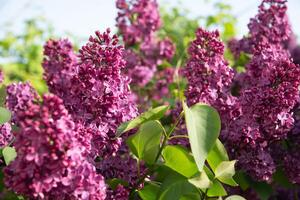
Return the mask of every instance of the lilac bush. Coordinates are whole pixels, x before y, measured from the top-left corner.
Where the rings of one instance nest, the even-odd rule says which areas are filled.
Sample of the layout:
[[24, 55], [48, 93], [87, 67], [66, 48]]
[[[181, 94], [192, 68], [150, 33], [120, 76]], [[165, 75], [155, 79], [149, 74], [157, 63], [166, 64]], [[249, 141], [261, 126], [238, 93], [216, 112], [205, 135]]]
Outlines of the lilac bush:
[[[0, 197], [8, 199], [7, 195], [19, 195], [27, 199], [80, 199], [84, 200], [167, 199], [191, 199], [226, 198], [230, 195], [240, 195], [250, 199], [270, 198], [279, 200], [284, 193], [289, 200], [299, 196], [300, 132], [299, 102], [300, 70], [298, 63], [298, 46], [288, 19], [286, 0], [262, 0], [256, 16], [250, 19], [248, 34], [240, 39], [233, 38], [228, 43], [229, 52], [221, 34], [218, 30], [209, 30], [204, 27], [197, 27], [193, 38], [177, 38], [189, 41], [183, 49], [176, 49], [178, 41], [171, 40], [167, 33], [162, 34], [164, 24], [159, 11], [157, 0], [116, 0], [118, 12], [116, 20], [118, 34], [112, 34], [109, 28], [105, 32], [96, 31], [77, 52], [68, 39], [48, 40], [44, 46], [43, 77], [50, 93], [39, 95], [29, 82], [1, 85], [0, 97], [5, 99], [5, 103], [0, 105], [0, 139], [1, 155], [0, 166], [3, 170], [5, 188], [0, 190]], [[0, 70], [0, 84], [4, 80]], [[177, 54], [186, 50], [182, 56]]]

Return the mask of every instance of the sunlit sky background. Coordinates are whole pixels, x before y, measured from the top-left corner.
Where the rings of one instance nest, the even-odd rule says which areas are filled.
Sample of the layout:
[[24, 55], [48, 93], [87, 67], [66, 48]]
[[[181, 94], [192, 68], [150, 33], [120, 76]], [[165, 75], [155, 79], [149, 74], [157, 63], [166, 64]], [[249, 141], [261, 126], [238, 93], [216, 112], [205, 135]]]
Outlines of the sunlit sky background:
[[[103, 30], [107, 27], [115, 28], [115, 19], [117, 12], [115, 6], [115, 0], [0, 0], [0, 35], [5, 30], [7, 22], [14, 25], [12, 27], [15, 32], [22, 31], [21, 27], [23, 21], [32, 17], [39, 16], [45, 17], [54, 27], [55, 33], [64, 37], [63, 33], [68, 32], [80, 37], [86, 37], [96, 30]], [[250, 17], [254, 16], [257, 12], [257, 7], [262, 0], [219, 0], [231, 4], [233, 8], [233, 14], [238, 20], [238, 30], [240, 36], [247, 33], [247, 24]], [[202, 15], [206, 15], [212, 13], [212, 7], [203, 2], [206, 0], [181, 0], [181, 4], [178, 0], [158, 0], [160, 5], [169, 6], [173, 6], [180, 5], [181, 8], [187, 8], [190, 12], [187, 14], [191, 17]], [[295, 33], [300, 36], [300, 0], [289, 0], [288, 3], [289, 9], [288, 13]], [[211, 2], [216, 2], [217, 0], [211, 0]]]

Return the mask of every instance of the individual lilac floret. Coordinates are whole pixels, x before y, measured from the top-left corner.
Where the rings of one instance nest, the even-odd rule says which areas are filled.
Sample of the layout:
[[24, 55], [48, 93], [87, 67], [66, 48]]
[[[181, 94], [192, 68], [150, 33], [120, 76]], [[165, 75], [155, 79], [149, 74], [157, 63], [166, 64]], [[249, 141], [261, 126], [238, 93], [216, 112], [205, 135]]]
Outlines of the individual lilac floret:
[[146, 41], [151, 39], [153, 33], [160, 27], [161, 23], [158, 6], [156, 0], [117, 0], [116, 6], [119, 10], [117, 19], [117, 25], [123, 37], [124, 43], [127, 45], [131, 45], [142, 42], [142, 41]]
[[189, 106], [193, 105], [199, 102], [206, 103], [216, 108], [219, 112], [225, 123], [228, 114], [229, 116], [230, 108], [234, 103], [234, 97], [230, 93], [230, 89], [234, 72], [228, 65], [223, 56], [224, 52], [224, 45], [219, 39], [219, 35], [218, 31], [210, 32], [206, 31], [200, 28], [196, 32], [196, 39], [191, 43], [188, 51], [190, 56], [184, 70], [184, 75], [188, 81], [188, 86], [186, 92], [187, 101]]
[[75, 125], [64, 106], [62, 100], [53, 95], [44, 95], [42, 104], [33, 103], [25, 110], [18, 113], [20, 130], [16, 136], [14, 146], [17, 152], [17, 156], [15, 160], [4, 169], [6, 186], [15, 192], [31, 199], [76, 199], [85, 200], [89, 199], [104, 200], [106, 196], [105, 192], [106, 188], [103, 177], [97, 174], [93, 165], [87, 161], [85, 157], [86, 149], [77, 138], [78, 133]]
[[291, 29], [287, 15], [287, 8], [286, 4], [287, 0], [263, 0], [259, 8], [258, 14], [253, 18], [250, 21], [248, 25], [249, 31], [249, 36], [245, 37], [239, 41], [233, 41], [230, 46], [231, 50], [235, 55], [239, 55], [240, 52], [243, 51], [247, 53], [252, 53], [258, 46], [268, 44], [268, 43], [281, 46], [283, 42], [289, 39], [291, 33]]
[[2, 125], [0, 125], [0, 148], [4, 148], [2, 147], [9, 145], [12, 140], [13, 140], [13, 136], [11, 128], [11, 125], [9, 123], [5, 123]]
[[8, 109], [12, 112], [12, 120], [13, 122], [18, 124], [17, 112], [27, 110], [30, 104], [39, 99], [39, 96], [35, 90], [31, 85], [30, 83], [23, 83], [19, 82], [21, 83], [13, 83], [7, 86], [6, 90], [7, 94], [6, 99], [6, 105]]
[[44, 49], [44, 55], [45, 55], [43, 63], [44, 73], [44, 78], [46, 81], [50, 92], [57, 95], [63, 99], [65, 104], [69, 104], [69, 102], [72, 102], [72, 99], [67, 99], [70, 98], [69, 91], [72, 86], [71, 82], [71, 78], [73, 77], [76, 72], [77, 57], [73, 51], [73, 46], [69, 41], [65, 39], [66, 40], [50, 40], [45, 44]]

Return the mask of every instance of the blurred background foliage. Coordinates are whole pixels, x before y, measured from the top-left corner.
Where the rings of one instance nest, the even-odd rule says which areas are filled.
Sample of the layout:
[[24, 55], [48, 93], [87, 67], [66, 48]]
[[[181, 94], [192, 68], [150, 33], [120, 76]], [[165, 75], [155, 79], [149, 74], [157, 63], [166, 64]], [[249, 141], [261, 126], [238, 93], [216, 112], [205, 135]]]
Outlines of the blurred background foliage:
[[53, 36], [53, 31], [52, 27], [45, 19], [38, 17], [25, 21], [24, 24], [23, 30], [21, 34], [10, 31], [8, 27], [4, 37], [0, 39], [0, 63], [1, 67], [4, 72], [5, 76], [5, 83], [9, 83], [15, 81], [30, 81], [37, 90], [42, 93], [47, 91], [46, 85], [42, 79], [42, 69], [41, 64], [43, 56], [42, 57], [43, 44], [46, 40]]

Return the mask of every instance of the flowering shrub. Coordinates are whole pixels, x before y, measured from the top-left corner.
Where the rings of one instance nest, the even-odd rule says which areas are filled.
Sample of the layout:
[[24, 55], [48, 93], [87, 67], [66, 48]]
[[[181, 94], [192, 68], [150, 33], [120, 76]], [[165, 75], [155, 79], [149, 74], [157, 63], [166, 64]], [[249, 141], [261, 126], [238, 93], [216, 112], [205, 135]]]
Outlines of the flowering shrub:
[[[286, 0], [262, 0], [258, 13], [249, 23], [249, 34], [241, 39], [228, 40], [229, 51], [221, 38], [228, 39], [232, 32], [228, 30], [228, 23], [233, 19], [227, 16], [223, 21], [217, 21], [218, 17], [210, 16], [207, 27], [216, 22], [227, 25], [225, 29], [211, 31], [197, 25], [196, 21], [185, 21], [176, 14], [161, 18], [156, 0], [116, 0], [118, 14], [116, 21], [119, 35], [113, 35], [109, 29], [103, 32], [98, 31], [76, 52], [68, 39], [48, 40], [44, 46], [43, 77], [50, 92], [39, 95], [29, 82], [21, 83], [2, 84], [0, 106], [0, 136], [1, 158], [0, 164], [4, 178], [0, 190], [2, 199], [58, 199], [105, 200], [140, 199], [146, 200], [203, 199], [215, 198], [238, 199], [299, 199], [300, 169], [299, 95], [300, 69], [294, 35], [288, 21]], [[192, 39], [190, 32], [172, 30], [171, 26], [163, 25], [172, 19], [186, 22], [183, 26], [195, 28]], [[179, 41], [177, 34], [187, 37], [188, 42]], [[0, 71], [0, 83], [5, 75]]]

